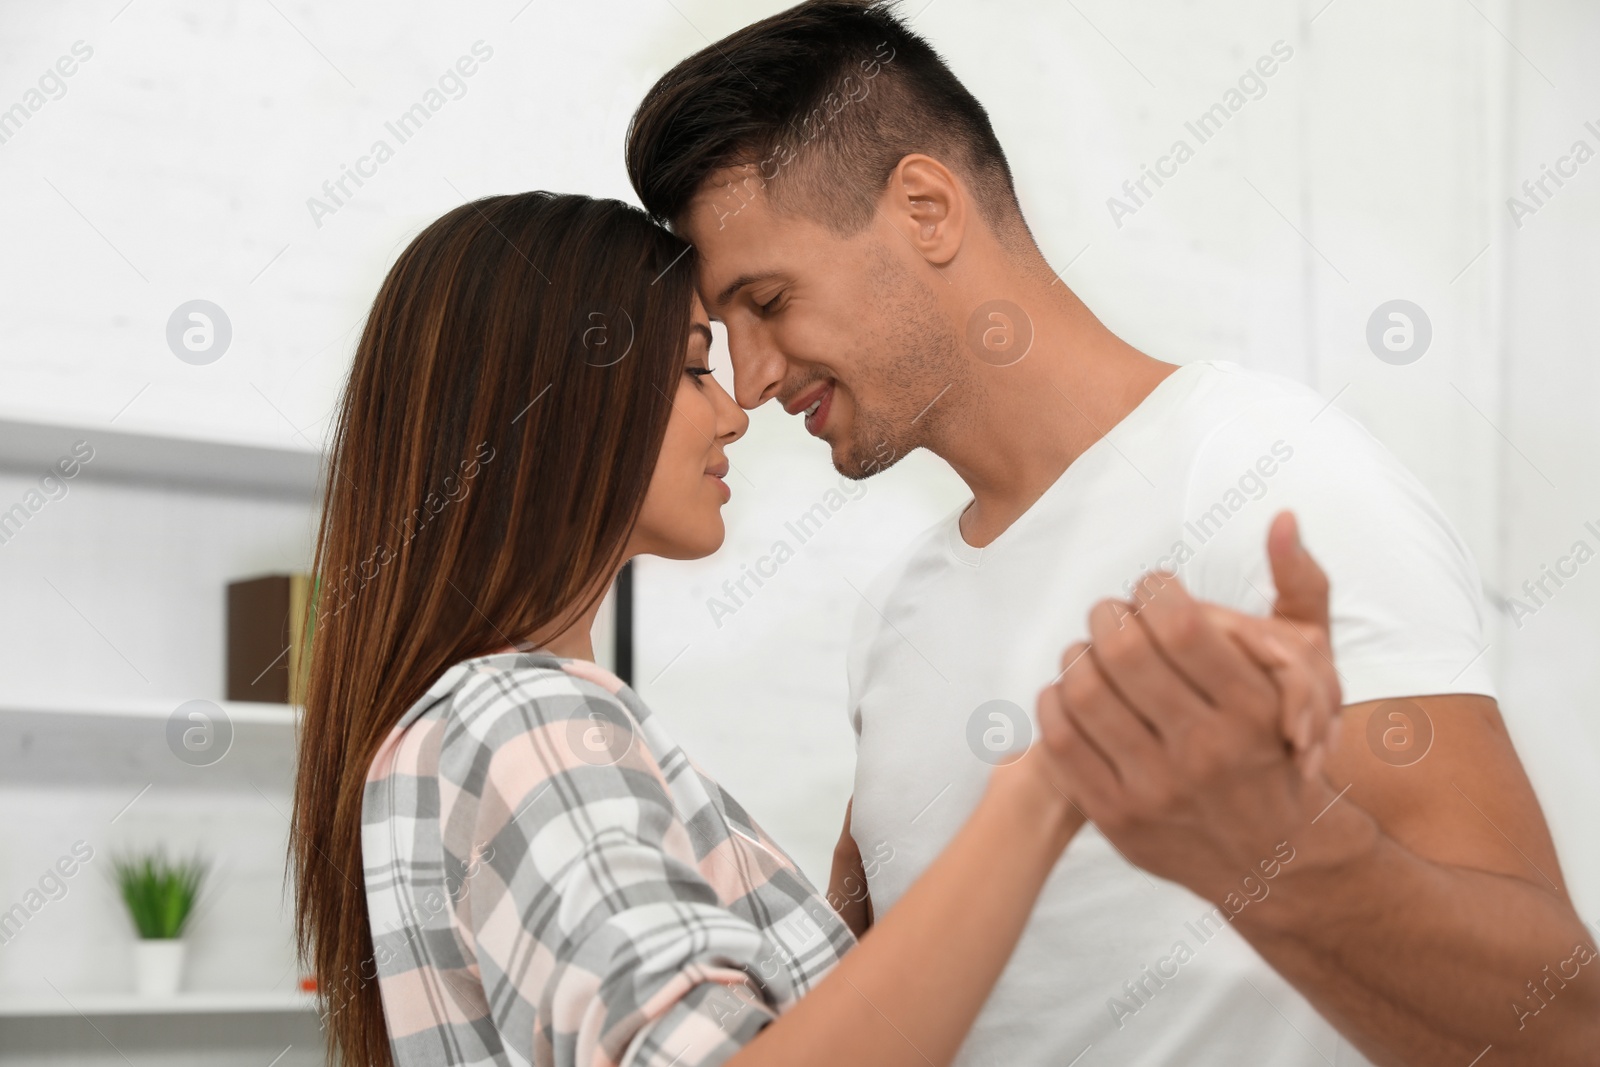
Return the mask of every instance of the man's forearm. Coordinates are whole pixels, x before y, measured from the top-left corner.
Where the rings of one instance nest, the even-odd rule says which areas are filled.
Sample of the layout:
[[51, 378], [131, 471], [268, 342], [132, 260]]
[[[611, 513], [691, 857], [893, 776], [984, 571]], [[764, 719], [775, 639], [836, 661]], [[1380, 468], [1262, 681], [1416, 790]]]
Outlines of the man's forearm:
[[1270, 897], [1240, 913], [1234, 925], [1269, 962], [1374, 1063], [1466, 1067], [1492, 1046], [1494, 1055], [1484, 1063], [1556, 1065], [1589, 1063], [1600, 1044], [1600, 962], [1591, 936], [1557, 889], [1508, 876], [1435, 863], [1415, 854], [1378, 829], [1371, 816], [1345, 798], [1328, 809], [1294, 846], [1301, 854], [1276, 882]]

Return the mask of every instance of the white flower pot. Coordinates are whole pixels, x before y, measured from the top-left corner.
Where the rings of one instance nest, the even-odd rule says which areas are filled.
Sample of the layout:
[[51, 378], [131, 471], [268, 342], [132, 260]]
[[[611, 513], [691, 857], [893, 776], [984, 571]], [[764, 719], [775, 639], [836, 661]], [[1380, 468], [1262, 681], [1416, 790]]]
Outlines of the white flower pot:
[[135, 986], [139, 995], [154, 997], [175, 995], [180, 988], [186, 945], [182, 939], [141, 939], [135, 943]]

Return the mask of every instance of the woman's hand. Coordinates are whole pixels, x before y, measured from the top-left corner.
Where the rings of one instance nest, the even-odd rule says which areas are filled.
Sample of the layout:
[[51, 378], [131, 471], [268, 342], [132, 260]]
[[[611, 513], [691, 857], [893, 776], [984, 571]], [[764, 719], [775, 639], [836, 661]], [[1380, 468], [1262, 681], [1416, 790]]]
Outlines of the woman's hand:
[[1280, 616], [1264, 618], [1247, 615], [1210, 604], [1200, 605], [1209, 623], [1232, 638], [1238, 646], [1271, 677], [1279, 695], [1279, 730], [1302, 775], [1308, 779], [1315, 777], [1333, 750], [1339, 734], [1338, 719], [1342, 701], [1338, 676], [1333, 664], [1326, 629], [1298, 625]]
[[1339, 676], [1334, 664], [1329, 604], [1330, 594], [1328, 578], [1300, 541], [1297, 522], [1290, 511], [1278, 514], [1269, 528], [1267, 550], [1278, 595], [1271, 617], [1262, 618], [1203, 603], [1204, 620], [1227, 635], [1270, 675], [1279, 694], [1279, 730], [1306, 780], [1315, 778], [1338, 738], [1338, 718], [1343, 702]]

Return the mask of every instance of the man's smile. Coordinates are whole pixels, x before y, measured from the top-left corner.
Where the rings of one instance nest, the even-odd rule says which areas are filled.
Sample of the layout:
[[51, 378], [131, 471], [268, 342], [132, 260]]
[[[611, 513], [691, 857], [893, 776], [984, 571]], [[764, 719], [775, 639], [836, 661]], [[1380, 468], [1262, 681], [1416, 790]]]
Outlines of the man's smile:
[[783, 404], [785, 409], [790, 415], [804, 413], [806, 430], [814, 436], [820, 436], [830, 412], [835, 383], [830, 379], [819, 382]]

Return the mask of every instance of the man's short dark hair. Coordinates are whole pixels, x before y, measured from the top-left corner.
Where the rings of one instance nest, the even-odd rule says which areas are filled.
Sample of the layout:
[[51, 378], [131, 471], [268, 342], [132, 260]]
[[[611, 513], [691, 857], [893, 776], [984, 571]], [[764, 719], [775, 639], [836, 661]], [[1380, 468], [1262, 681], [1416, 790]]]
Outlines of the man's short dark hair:
[[660, 222], [676, 224], [710, 175], [729, 166], [755, 165], [755, 184], [770, 191], [781, 205], [814, 218], [841, 234], [855, 234], [870, 221], [878, 198], [895, 166], [909, 153], [923, 152], [946, 163], [971, 186], [983, 217], [1002, 239], [1026, 234], [1007, 161], [986, 112], [925, 39], [911, 31], [895, 12], [893, 0], [810, 0], [740, 30], [683, 60], [654, 85], [642, 102], [630, 126], [627, 149], [628, 174], [645, 209]]

